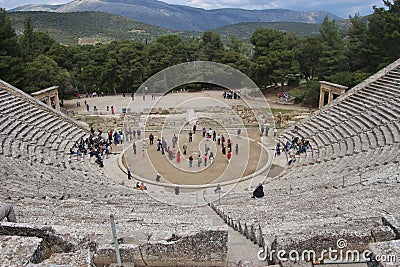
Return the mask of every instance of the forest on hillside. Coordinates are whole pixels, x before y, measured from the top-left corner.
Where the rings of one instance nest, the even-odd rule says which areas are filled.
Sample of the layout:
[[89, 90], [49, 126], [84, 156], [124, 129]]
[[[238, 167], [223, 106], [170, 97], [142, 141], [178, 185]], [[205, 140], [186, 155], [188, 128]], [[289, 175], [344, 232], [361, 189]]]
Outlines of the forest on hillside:
[[171, 34], [175, 34], [183, 38], [194, 35], [194, 33], [188, 32], [170, 30], [133, 20], [122, 16], [118, 16], [113, 14], [100, 12], [76, 12], [64, 13], [33, 11], [28, 12], [8, 12], [8, 15], [11, 20], [13, 27], [18, 34], [23, 32], [26, 19], [30, 17], [34, 31], [46, 32], [49, 36], [59, 43], [69, 46], [78, 44], [78, 39], [86, 39], [93, 42], [90, 44], [101, 43], [107, 43], [111, 41], [126, 40], [132, 40], [144, 42], [151, 42], [155, 41], [157, 37]]
[[400, 57], [400, 0], [389, 1], [384, 0], [384, 7], [374, 7], [374, 13], [365, 20], [357, 15], [350, 17], [351, 27], [345, 34], [339, 31], [335, 22], [325, 18], [317, 34], [305, 37], [300, 37], [293, 33], [263, 28], [256, 29], [251, 36], [252, 50], [245, 49], [242, 41], [233, 35], [224, 45], [219, 34], [207, 30], [198, 38], [183, 39], [176, 35], [165, 35], [148, 44], [138, 41], [113, 41], [109, 43], [83, 46], [63, 46], [42, 32], [34, 31], [30, 18], [25, 19], [23, 33], [17, 36], [6, 11], [0, 10], [0, 79], [5, 81], [29, 93], [58, 84], [62, 96], [95, 91], [107, 94], [122, 92], [134, 92], [145, 80], [163, 69], [180, 63], [198, 60], [211, 61], [226, 64], [241, 71], [250, 77], [260, 88], [264, 89], [284, 83], [290, 74], [300, 74], [308, 83], [308, 88], [301, 97], [306, 101], [312, 103], [319, 97], [314, 81], [325, 80], [351, 87]]

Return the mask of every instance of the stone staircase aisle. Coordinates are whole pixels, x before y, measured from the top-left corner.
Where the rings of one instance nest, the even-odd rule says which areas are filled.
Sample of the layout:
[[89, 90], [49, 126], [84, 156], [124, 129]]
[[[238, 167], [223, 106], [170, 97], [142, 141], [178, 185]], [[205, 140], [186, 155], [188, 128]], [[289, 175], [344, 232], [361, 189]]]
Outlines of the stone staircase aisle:
[[238, 266], [239, 261], [245, 262], [249, 262], [251, 264], [243, 266], [258, 267], [267, 266], [267, 262], [259, 261], [257, 255], [260, 249], [257, 245], [254, 245], [251, 241], [247, 239], [242, 235], [226, 224], [224, 222], [208, 205], [201, 207], [199, 208], [203, 209], [203, 213], [211, 220], [213, 225], [216, 226], [227, 227], [228, 231], [228, 244], [227, 261], [226, 266], [230, 267], [234, 267]]

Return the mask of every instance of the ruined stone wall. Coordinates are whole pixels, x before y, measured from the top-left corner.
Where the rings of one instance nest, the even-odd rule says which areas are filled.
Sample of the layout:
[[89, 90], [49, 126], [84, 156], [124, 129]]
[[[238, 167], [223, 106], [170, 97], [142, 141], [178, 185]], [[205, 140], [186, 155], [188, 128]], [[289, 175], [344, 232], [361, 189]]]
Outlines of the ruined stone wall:
[[[203, 231], [190, 235], [179, 237], [174, 241], [169, 241], [153, 243], [148, 243], [139, 245], [127, 244], [120, 244], [121, 259], [124, 266], [132, 263], [136, 266], [226, 266], [227, 245], [228, 231], [210, 230], [208, 231]], [[107, 266], [116, 262], [115, 250], [113, 245], [105, 245], [98, 248], [97, 252], [94, 256], [94, 262], [96, 266]]]
[[[0, 250], [0, 258], [8, 258], [8, 265], [18, 265], [18, 262], [23, 261], [33, 263], [39, 263], [53, 255], [59, 253], [66, 253], [74, 251], [78, 249], [86, 249], [86, 243], [88, 243], [86, 237], [81, 237], [77, 239], [72, 238], [70, 234], [63, 235], [59, 233], [51, 226], [38, 226], [20, 223], [0, 222], [0, 244], [3, 245], [9, 243], [9, 247], [15, 247], [10, 251], [4, 250]], [[18, 254], [14, 252], [18, 250]]]

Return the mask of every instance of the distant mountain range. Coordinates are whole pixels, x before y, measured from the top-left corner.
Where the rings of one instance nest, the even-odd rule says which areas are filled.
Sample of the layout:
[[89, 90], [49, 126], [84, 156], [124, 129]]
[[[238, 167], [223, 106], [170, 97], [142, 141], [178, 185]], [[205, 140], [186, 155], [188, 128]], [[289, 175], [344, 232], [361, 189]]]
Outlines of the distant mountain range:
[[41, 11], [28, 11], [26, 12], [13, 12], [9, 13], [12, 25], [18, 34], [22, 34], [24, 27], [24, 23], [29, 16], [31, 19], [32, 25], [35, 31], [40, 31], [46, 33], [59, 43], [67, 45], [87, 44], [106, 43], [111, 41], [132, 40], [147, 42], [155, 41], [160, 36], [174, 34], [184, 38], [192, 36], [192, 33], [170, 30], [140, 22], [124, 17], [102, 12], [82, 12], [60, 13]]
[[193, 31], [203, 31], [209, 29], [213, 29], [232, 24], [247, 22], [290, 22], [313, 23], [321, 23], [326, 15], [331, 19], [340, 20], [342, 19], [330, 13], [323, 11], [314, 11], [304, 12], [280, 9], [250, 10], [229, 8], [208, 10], [180, 5], [174, 5], [155, 0], [76, 0], [62, 5], [28, 5], [9, 10], [9, 12], [24, 11], [43, 11], [65, 13], [71, 12], [94, 11], [105, 12], [122, 16], [164, 28], [176, 30]]
[[[164, 35], [175, 34], [183, 38], [198, 38], [203, 34], [200, 32], [191, 32], [171, 30], [148, 24], [124, 17], [102, 12], [81, 12], [61, 13], [42, 11], [29, 11], [24, 12], [13, 12], [9, 13], [12, 24], [17, 33], [22, 34], [26, 18], [30, 17], [35, 30], [47, 33], [51, 37], [58, 42], [67, 45], [77, 45], [79, 40], [83, 44], [93, 44], [98, 42], [105, 43], [115, 40], [119, 41], [126, 40], [133, 40], [145, 42], [153, 42], [159, 37]], [[222, 40], [225, 42], [229, 41], [231, 34], [242, 40], [246, 43], [250, 43], [250, 37], [257, 28], [267, 28], [295, 33], [299, 36], [307, 36], [319, 33], [320, 24], [311, 24], [295, 22], [249, 22], [229, 25], [212, 30], [220, 35]], [[339, 30], [345, 33], [349, 28], [351, 24], [349, 20], [336, 21]]]

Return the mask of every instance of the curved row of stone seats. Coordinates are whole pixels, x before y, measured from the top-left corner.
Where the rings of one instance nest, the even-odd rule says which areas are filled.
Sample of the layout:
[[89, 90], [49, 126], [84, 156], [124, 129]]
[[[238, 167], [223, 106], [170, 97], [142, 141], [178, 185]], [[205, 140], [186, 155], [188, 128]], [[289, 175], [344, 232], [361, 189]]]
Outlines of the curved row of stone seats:
[[341, 157], [328, 161], [318, 162], [315, 164], [309, 164], [300, 168], [294, 167], [288, 170], [286, 174], [290, 176], [298, 173], [302, 173], [302, 175], [312, 175], [320, 173], [328, 173], [330, 172], [337, 173], [339, 176], [341, 172], [346, 171], [356, 170], [366, 168], [372, 168], [378, 166], [384, 165], [399, 161], [399, 144], [394, 144], [394, 145], [363, 151], [359, 153]]
[[[119, 235], [133, 242], [138, 242], [163, 238], [170, 238], [172, 233], [182, 234], [204, 229], [211, 229], [201, 210], [183, 209], [157, 202], [144, 193], [117, 185], [97, 169], [93, 173], [89, 167], [92, 163], [82, 157], [68, 155], [67, 149], [86, 133], [68, 122], [62, 121], [52, 113], [34, 106], [28, 108], [24, 106], [25, 111], [15, 113], [7, 106], [8, 111], [1, 114], [3, 129], [2, 136], [2, 155], [0, 155], [1, 175], [1, 195], [5, 196], [14, 202], [19, 221], [29, 223], [59, 225], [67, 226], [76, 230], [92, 233], [108, 243], [111, 239], [109, 225], [109, 212], [115, 213], [119, 229]], [[2, 99], [7, 98], [6, 102], [10, 103], [15, 96], [1, 90]], [[51, 163], [51, 159], [65, 164], [46, 165], [41, 163], [43, 158]], [[17, 98], [12, 102], [22, 104]], [[12, 119], [16, 117], [15, 124]]]
[[323, 108], [308, 119], [304, 120], [298, 124], [301, 132], [294, 134], [288, 130], [281, 135], [281, 141], [291, 140], [295, 135], [310, 141], [312, 148], [311, 157], [299, 157], [298, 164], [310, 162], [312, 157], [315, 161], [323, 161], [330, 160], [374, 148], [381, 147], [399, 142], [400, 94], [400, 83], [387, 82], [393, 81], [393, 77], [400, 79], [399, 71], [400, 67], [397, 67], [371, 83], [362, 88], [358, 88], [351, 90], [342, 97], [329, 104], [327, 108]]
[[0, 134], [1, 147], [0, 151], [2, 155], [8, 156], [16, 158], [22, 157], [48, 164], [63, 164], [67, 159], [68, 150], [82, 137], [86, 136], [88, 132], [88, 128], [78, 123], [61, 113], [50, 108], [33, 98], [12, 86], [0, 80], [0, 125], [1, 129]]
[[[10, 193], [5, 195], [24, 197], [41, 197], [46, 196], [52, 198], [54, 197], [59, 198], [66, 195], [75, 196], [86, 196], [93, 191], [96, 192], [96, 185], [99, 183], [108, 184], [107, 180], [101, 179], [103, 177], [95, 178], [97, 173], [83, 172], [79, 172], [72, 170], [63, 168], [62, 166], [58, 167], [45, 165], [37, 162], [20, 159], [14, 159], [10, 157], [2, 157], [1, 161], [3, 169], [2, 173], [4, 176], [1, 181], [4, 188], [3, 190]], [[81, 190], [77, 191], [79, 186], [84, 186]], [[87, 180], [90, 186], [85, 186]], [[19, 186], [14, 186], [16, 182]]]
[[[280, 236], [298, 236], [309, 237], [315, 235], [323, 229], [326, 233], [343, 231], [358, 232], [370, 232], [374, 229], [383, 227], [382, 222], [382, 217], [392, 215], [396, 217], [400, 215], [399, 209], [400, 205], [396, 199], [400, 186], [400, 163], [391, 163], [391, 164], [368, 170], [361, 170], [357, 173], [353, 173], [355, 180], [342, 187], [341, 182], [329, 179], [329, 174], [320, 171], [318, 176], [310, 177], [300, 173], [297, 177], [289, 177], [285, 176], [275, 179], [264, 185], [265, 197], [260, 199], [251, 199], [249, 193], [230, 193], [221, 200], [221, 204], [213, 203], [214, 207], [221, 216], [232, 222], [231, 225], [237, 229], [241, 228], [245, 235], [244, 226], [248, 229], [256, 229], [255, 235], [259, 234], [257, 229], [261, 229], [265, 244], [271, 248], [271, 244]], [[394, 233], [387, 229], [387, 233], [379, 238], [390, 240], [394, 238]], [[362, 177], [362, 182], [360, 183], [358, 174]], [[260, 244], [260, 239], [256, 237], [256, 241]], [[348, 178], [345, 173], [342, 177]], [[311, 249], [304, 246], [302, 249]], [[349, 244], [350, 247], [357, 244]]]
[[[393, 119], [383, 124], [373, 124], [369, 125], [369, 128], [363, 127], [365, 128], [360, 127], [359, 124], [364, 118], [360, 116], [358, 121], [355, 117], [354, 119], [350, 119], [339, 124], [331, 123], [330, 124], [326, 123], [330, 128], [327, 126], [323, 128], [317, 126], [317, 123], [321, 123], [321, 115], [320, 117], [315, 119], [320, 121], [318, 122], [314, 121], [310, 121], [303, 125], [302, 131], [304, 132], [300, 137], [308, 138], [311, 140], [315, 147], [321, 147], [325, 146], [329, 144], [336, 143], [341, 141], [352, 137], [357, 136], [365, 132], [373, 131], [377, 134], [387, 136], [391, 135], [392, 133], [386, 131], [379, 133], [380, 128], [397, 122], [397, 120], [393, 118]], [[381, 138], [382, 143], [378, 146], [384, 146], [387, 140], [384, 140]], [[375, 144], [369, 144], [369, 147], [373, 148]], [[313, 131], [309, 130], [313, 128]], [[369, 114], [372, 116], [372, 113]]]
[[167, 202], [159, 202], [143, 191], [125, 187], [117, 184], [107, 177], [98, 172], [92, 173], [48, 166], [35, 162], [31, 162], [10, 157], [0, 157], [0, 163], [2, 167], [0, 171], [0, 194], [8, 198], [14, 204], [19, 222], [43, 225], [60, 225], [68, 227], [73, 231], [84, 232], [94, 235], [99, 242], [108, 242], [112, 240], [109, 221], [109, 214], [114, 213], [116, 217], [119, 236], [132, 243], [171, 237], [172, 233], [181, 235], [195, 231], [212, 229], [212, 221], [207, 219], [201, 208], [182, 208], [172, 205], [168, 205], [169, 202], [178, 201], [168, 198], [179, 198], [184, 196], [169, 195], [167, 200], [164, 196], [158, 195], [157, 199], [163, 199]]
[[[0, 81], [0, 123], [1, 129], [0, 133], [1, 149], [0, 154], [8, 159], [2, 166], [7, 166], [6, 162], [11, 162], [15, 159], [24, 160], [28, 160], [17, 177], [26, 177], [30, 179], [23, 182], [26, 186], [9, 192], [11, 196], [19, 192], [26, 192], [30, 197], [41, 192], [50, 197], [59, 197], [66, 193], [71, 194], [68, 186], [61, 186], [56, 182], [57, 175], [55, 175], [54, 170], [60, 173], [69, 172], [65, 168], [81, 172], [75, 176], [74, 172], [64, 175], [64, 177], [85, 177], [93, 171], [98, 174], [99, 172], [96, 164], [88, 164], [88, 160], [82, 160], [76, 161], [71, 160], [69, 153], [69, 148], [73, 146], [79, 139], [87, 134], [87, 129], [64, 115], [51, 109], [15, 88]], [[85, 193], [96, 192], [97, 188], [88, 188]], [[35, 186], [30, 185], [35, 180]], [[17, 168], [13, 164], [10, 168]], [[16, 181], [11, 180], [11, 185]], [[51, 165], [50, 169], [45, 165]], [[78, 185], [81, 182], [75, 181]], [[94, 181], [94, 186], [98, 183]], [[15, 188], [11, 186], [8, 188]], [[63, 193], [59, 192], [61, 189]]]
[[205, 214], [201, 213], [201, 209], [177, 208], [173, 206], [151, 202], [152, 199], [145, 193], [139, 191], [134, 193], [119, 195], [116, 192], [112, 197], [93, 200], [68, 199], [64, 200], [56, 199], [26, 199], [19, 202], [20, 204], [16, 205], [16, 210], [20, 212], [19, 217], [21, 222], [40, 224], [60, 225], [68, 227], [73, 231], [79, 231], [94, 235], [94, 239], [101, 243], [111, 243], [112, 240], [109, 217], [110, 213], [114, 214], [117, 221], [118, 236], [124, 239], [124, 243], [131, 243], [136, 244], [150, 240], [152, 241], [171, 238], [172, 234], [182, 235], [201, 230], [206, 230], [212, 228], [212, 224], [205, 219]]
[[[89, 133], [87, 128], [55, 111], [16, 89], [0, 81], [0, 139], [1, 143], [0, 160], [0, 194], [13, 204], [19, 222], [37, 225], [53, 225], [68, 229], [69, 234], [76, 235], [105, 244], [110, 244], [112, 240], [110, 225], [110, 213], [114, 213], [117, 224], [118, 237], [126, 244], [143, 244], [149, 241], [161, 240], [162, 245], [175, 234], [179, 237], [192, 236], [196, 238], [193, 234], [201, 231], [213, 234], [208, 230], [219, 230], [201, 209], [193, 208], [182, 208], [168, 203], [184, 203], [188, 201], [184, 195], [174, 196], [158, 195], [155, 199], [144, 192], [118, 185], [103, 173], [88, 155], [75, 157], [69, 154], [69, 148], [77, 141]], [[219, 232], [221, 237], [225, 231]], [[172, 198], [185, 198], [184, 200]], [[226, 248], [226, 244], [220, 244]]]
[[[278, 177], [264, 183], [265, 198], [259, 199], [250, 199], [250, 193], [228, 194], [222, 201], [222, 205], [212, 204], [221, 217], [237, 230], [262, 246], [266, 243], [270, 249], [280, 243], [279, 236], [300, 238], [295, 242], [289, 244], [293, 247], [304, 245], [303, 241], [311, 238], [316, 244], [322, 230], [332, 233], [347, 231], [371, 237], [367, 241], [357, 243], [366, 246], [372, 239], [371, 234], [388, 241], [396, 236], [392, 230], [382, 226], [381, 218], [387, 215], [399, 216], [399, 205], [395, 200], [400, 188], [400, 90], [399, 83], [387, 83], [382, 77], [393, 80], [393, 76], [400, 78], [400, 59], [387, 72], [383, 71], [351, 90], [298, 124], [300, 130], [297, 134], [287, 129], [280, 137], [281, 141], [291, 140], [295, 135], [310, 141], [312, 149], [299, 157], [297, 162]], [[364, 96], [374, 99], [370, 102], [362, 100]], [[349, 248], [356, 247], [357, 242], [353, 242]], [[307, 250], [311, 247], [301, 247]]]
[[[400, 135], [400, 131], [399, 129], [400, 123], [395, 121], [383, 126], [375, 128], [372, 131], [360, 133], [359, 135], [355, 135], [351, 137], [343, 139], [344, 140], [329, 143], [323, 146], [320, 146], [318, 151], [313, 151], [315, 152], [314, 157], [317, 162], [323, 161], [332, 160], [336, 158], [343, 158], [343, 157], [368, 151], [370, 149], [375, 149], [393, 145], [399, 142]], [[313, 138], [312, 140], [325, 138], [328, 135], [320, 135]], [[386, 157], [383, 154], [382, 157]]]
[[[394, 122], [389, 124], [379, 127], [367, 132], [360, 133], [360, 135], [356, 135], [331, 142], [328, 141], [332, 136], [329, 132], [317, 134], [311, 137], [307, 137], [314, 149], [304, 154], [300, 155], [297, 165], [303, 163], [302, 158], [307, 163], [311, 163], [332, 160], [367, 151], [370, 149], [375, 149], [396, 144], [399, 138], [398, 123]], [[287, 138], [291, 138], [296, 134], [290, 135], [286, 134]]]
[[[282, 177], [280, 190], [281, 188], [289, 193], [289, 189], [299, 191], [317, 187], [334, 186], [339, 187], [343, 185], [343, 182], [346, 185], [357, 183], [361, 180], [364, 180], [364, 174], [374, 170], [376, 167], [383, 168], [392, 162], [398, 162], [399, 153], [398, 152], [399, 146], [387, 147], [377, 150], [372, 150], [358, 154], [359, 155], [348, 156], [342, 159], [338, 159], [317, 164], [304, 166], [300, 168], [294, 168], [292, 169]], [[391, 156], [386, 159], [382, 159], [380, 155], [385, 152]], [[301, 187], [296, 181], [302, 180]], [[320, 176], [322, 172], [325, 176]]]

